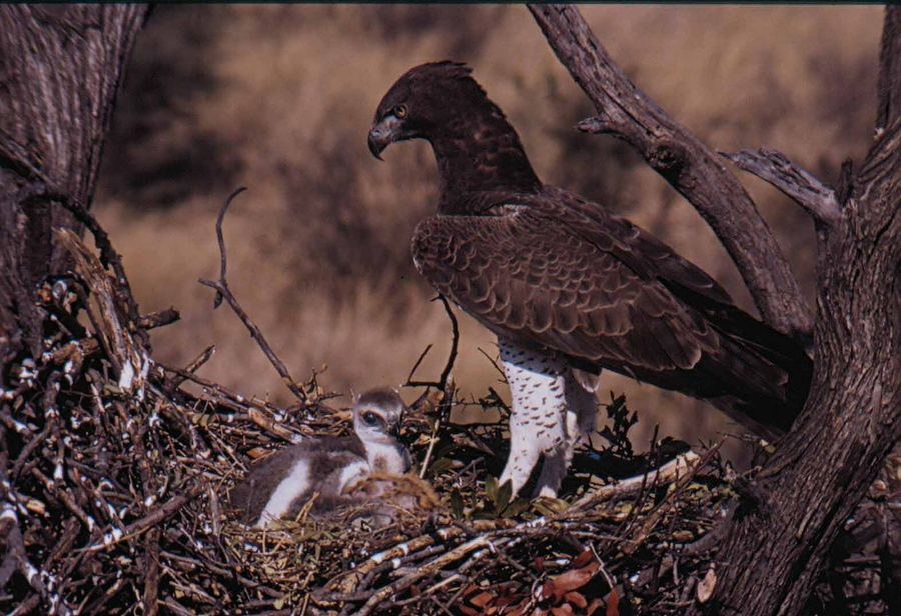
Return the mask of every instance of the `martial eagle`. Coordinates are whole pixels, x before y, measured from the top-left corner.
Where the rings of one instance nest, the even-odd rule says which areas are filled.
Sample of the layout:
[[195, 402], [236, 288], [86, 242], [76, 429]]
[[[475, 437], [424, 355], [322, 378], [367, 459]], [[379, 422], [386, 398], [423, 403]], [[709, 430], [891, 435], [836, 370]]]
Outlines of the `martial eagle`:
[[392, 142], [420, 138], [432, 144], [440, 177], [438, 213], [418, 223], [411, 243], [416, 268], [433, 287], [496, 334], [513, 402], [510, 423], [511, 451], [500, 481], [511, 480], [514, 494], [523, 487], [541, 456], [545, 461], [535, 492], [554, 495], [566, 473], [576, 442], [595, 425], [596, 399], [580, 374], [598, 375], [604, 368], [708, 401], [753, 430], [768, 437], [788, 429], [801, 407], [809, 385], [810, 361], [799, 345], [737, 308], [728, 294], [711, 277], [643, 229], [566, 190], [543, 184], [534, 171], [514, 129], [463, 64], [446, 61], [419, 65], [401, 76], [380, 101], [367, 142], [376, 158]]

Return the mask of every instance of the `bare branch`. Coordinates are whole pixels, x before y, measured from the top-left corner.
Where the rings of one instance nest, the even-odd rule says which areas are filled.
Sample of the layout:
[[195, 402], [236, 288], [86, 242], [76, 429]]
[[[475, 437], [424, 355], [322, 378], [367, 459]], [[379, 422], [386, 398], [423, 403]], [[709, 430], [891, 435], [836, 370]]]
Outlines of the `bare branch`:
[[878, 93], [876, 131], [877, 137], [881, 136], [881, 132], [901, 117], [901, 9], [897, 6], [887, 6], [881, 47], [880, 68], [878, 82]]
[[813, 175], [798, 165], [793, 163], [778, 151], [767, 148], [761, 148], [757, 150], [743, 150], [733, 153], [719, 152], [740, 168], [767, 181], [796, 202], [808, 212], [818, 224], [829, 226], [833, 224], [841, 214], [839, 204], [834, 191], [823, 184]]
[[812, 327], [812, 315], [805, 303], [798, 284], [772, 234], [747, 193], [714, 152], [672, 118], [629, 80], [621, 68], [614, 63], [574, 5], [530, 5], [530, 9], [558, 58], [593, 102], [599, 115], [580, 124], [578, 128], [592, 132], [610, 133], [634, 146], [652, 167], [692, 204], [711, 227], [734, 261], [764, 321], [776, 329], [797, 337], [809, 333]]
[[256, 342], [281, 377], [284, 384], [301, 402], [307, 402], [306, 395], [291, 376], [285, 365], [273, 351], [259, 328], [250, 318], [240, 305], [228, 286], [226, 277], [227, 261], [227, 256], [225, 244], [222, 232], [222, 223], [226, 212], [233, 199], [247, 188], [240, 187], [229, 195], [219, 212], [216, 224], [216, 231], [220, 252], [220, 278], [215, 281], [204, 279], [199, 279], [200, 283], [217, 291], [214, 301], [214, 309], [219, 306], [223, 297], [249, 331], [251, 336]]

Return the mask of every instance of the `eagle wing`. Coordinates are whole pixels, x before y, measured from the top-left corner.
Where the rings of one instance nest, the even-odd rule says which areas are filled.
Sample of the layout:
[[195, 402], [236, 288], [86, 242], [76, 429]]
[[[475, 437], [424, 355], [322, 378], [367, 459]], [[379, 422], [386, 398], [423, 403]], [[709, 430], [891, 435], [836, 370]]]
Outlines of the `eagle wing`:
[[[719, 338], [698, 313], [678, 299], [657, 275], [661, 267], [654, 262], [655, 251], [636, 252], [614, 234], [618, 229], [605, 227], [603, 218], [595, 219], [572, 208], [539, 207], [534, 204], [508, 204], [495, 209], [496, 216], [434, 216], [419, 223], [411, 245], [416, 266], [435, 288], [491, 329], [518, 342], [553, 349], [580, 360], [629, 374], [692, 369], [704, 354], [719, 350]], [[708, 294], [729, 298], [705, 276], [691, 284]], [[665, 252], [660, 251], [657, 261], [667, 261]]]

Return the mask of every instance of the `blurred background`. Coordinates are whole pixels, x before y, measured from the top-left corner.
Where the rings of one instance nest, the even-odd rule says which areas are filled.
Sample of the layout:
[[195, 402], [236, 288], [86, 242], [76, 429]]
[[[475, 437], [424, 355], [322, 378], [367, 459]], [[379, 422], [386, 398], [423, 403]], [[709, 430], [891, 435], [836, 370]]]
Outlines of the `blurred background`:
[[[403, 383], [424, 347], [434, 345], [416, 376], [431, 381], [443, 367], [452, 334], [443, 307], [414, 269], [407, 250], [412, 229], [438, 202], [434, 158], [426, 142], [410, 142], [388, 149], [381, 164], [366, 149], [366, 137], [377, 102], [398, 76], [417, 63], [442, 59], [463, 60], [516, 127], [541, 179], [579, 192], [648, 229], [717, 278], [746, 310], [754, 309], [733, 265], [697, 213], [626, 145], [612, 138], [580, 134], [572, 126], [593, 112], [590, 103], [556, 59], [525, 6], [160, 5], [139, 36], [104, 155], [95, 209], [123, 257], [142, 312], [176, 306], [182, 321], [153, 332], [154, 355], [163, 362], [183, 366], [211, 343], [218, 351], [200, 373], [240, 392], [287, 402], [290, 395], [230, 309], [212, 310], [213, 291], [196, 283], [199, 277], [216, 277], [219, 261], [214, 231], [215, 216], [226, 195], [240, 184], [250, 188], [231, 207], [225, 223], [230, 287], [299, 381], [321, 369], [320, 384], [339, 392]], [[826, 181], [835, 181], [843, 158], [861, 159], [872, 135], [881, 6], [628, 6], [592, 5], [580, 9], [613, 58], [642, 89], [715, 150], [773, 146]], [[640, 447], [659, 423], [660, 433], [694, 441], [739, 429], [705, 404], [610, 374], [601, 382], [600, 399], [623, 392], [642, 418], [634, 433]], [[772, 228], [810, 300], [814, 288], [812, 224], [799, 208], [760, 180], [739, 175]], [[465, 395], [482, 396], [500, 377], [479, 349], [493, 357], [497, 352], [492, 335], [461, 314], [463, 338], [454, 376]]]

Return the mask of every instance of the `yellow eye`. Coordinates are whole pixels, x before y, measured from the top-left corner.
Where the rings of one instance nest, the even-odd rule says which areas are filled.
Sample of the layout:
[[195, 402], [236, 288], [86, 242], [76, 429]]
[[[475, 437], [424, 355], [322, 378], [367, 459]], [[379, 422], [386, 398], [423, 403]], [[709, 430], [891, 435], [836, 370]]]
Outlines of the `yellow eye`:
[[404, 105], [398, 105], [393, 109], [393, 113], [397, 118], [402, 119], [407, 116], [407, 107]]

